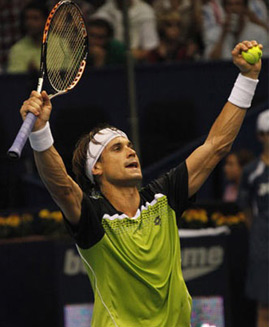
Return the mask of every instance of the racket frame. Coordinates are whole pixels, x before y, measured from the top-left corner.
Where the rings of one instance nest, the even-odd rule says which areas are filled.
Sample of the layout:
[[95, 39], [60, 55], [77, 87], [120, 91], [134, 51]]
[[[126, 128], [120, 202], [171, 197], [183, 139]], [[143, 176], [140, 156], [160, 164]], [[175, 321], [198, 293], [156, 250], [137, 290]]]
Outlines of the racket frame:
[[[85, 47], [84, 52], [84, 56], [82, 60], [76, 76], [71, 84], [64, 90], [56, 90], [50, 82], [49, 78], [46, 78], [55, 93], [49, 95], [50, 100], [51, 99], [59, 95], [65, 94], [73, 89], [77, 85], [81, 78], [85, 69], [88, 52], [88, 40], [86, 24], [83, 17], [81, 10], [77, 4], [72, 1], [68, 0], [61, 0], [53, 7], [49, 14], [44, 27], [41, 49], [41, 54], [39, 74], [36, 92], [41, 93], [45, 77], [47, 72], [46, 63], [47, 44], [48, 38], [50, 31], [50, 26], [52, 21], [55, 14], [59, 9], [62, 5], [71, 4], [76, 7], [80, 14], [80, 22], [83, 34]], [[26, 117], [12, 145], [8, 151], [7, 154], [10, 159], [19, 159], [23, 148], [32, 130], [37, 118], [33, 113], [29, 112]]]

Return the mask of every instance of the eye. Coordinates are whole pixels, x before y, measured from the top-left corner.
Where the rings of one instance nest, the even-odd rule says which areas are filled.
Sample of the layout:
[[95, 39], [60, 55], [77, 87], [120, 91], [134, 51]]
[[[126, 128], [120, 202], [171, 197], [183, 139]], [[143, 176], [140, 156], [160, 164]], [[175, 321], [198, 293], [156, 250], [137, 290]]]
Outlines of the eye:
[[129, 147], [134, 150], [134, 146], [132, 142], [131, 141], [128, 145], [128, 147]]
[[121, 149], [122, 148], [120, 143], [118, 143], [114, 145], [112, 149], [114, 151], [120, 151]]

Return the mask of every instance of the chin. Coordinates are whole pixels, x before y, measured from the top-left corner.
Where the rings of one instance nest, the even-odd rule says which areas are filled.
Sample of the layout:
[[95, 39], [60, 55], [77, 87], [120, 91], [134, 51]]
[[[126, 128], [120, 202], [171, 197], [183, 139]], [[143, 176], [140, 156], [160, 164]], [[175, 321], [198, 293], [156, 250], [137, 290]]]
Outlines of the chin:
[[141, 183], [142, 179], [142, 176], [140, 175], [138, 176], [136, 176], [131, 178], [127, 180], [125, 180], [125, 183], [131, 186], [137, 186]]
[[138, 175], [136, 176], [131, 176], [131, 177], [119, 180], [115, 180], [114, 183], [120, 186], [131, 187], [138, 187], [142, 180], [142, 175]]

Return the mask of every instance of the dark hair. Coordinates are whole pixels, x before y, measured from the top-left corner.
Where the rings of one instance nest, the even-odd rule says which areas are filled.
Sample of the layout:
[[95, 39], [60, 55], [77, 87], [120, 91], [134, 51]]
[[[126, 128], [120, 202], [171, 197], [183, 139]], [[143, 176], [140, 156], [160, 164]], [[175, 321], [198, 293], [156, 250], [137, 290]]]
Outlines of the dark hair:
[[88, 28], [93, 27], [98, 27], [106, 29], [107, 33], [107, 37], [109, 38], [113, 38], [114, 36], [114, 31], [113, 27], [107, 20], [99, 18], [93, 18], [89, 20], [88, 25], [87, 23]]
[[23, 8], [23, 9], [21, 13], [20, 20], [21, 24], [21, 28], [24, 35], [25, 33], [25, 23], [24, 25], [25, 19], [25, 15], [27, 11], [32, 9], [40, 11], [43, 15], [45, 19], [48, 17], [49, 13], [49, 11], [46, 5], [43, 3], [39, 1], [33, 1], [29, 3]]
[[171, 9], [166, 9], [159, 12], [159, 14], [157, 16], [157, 30], [159, 35], [161, 39], [164, 39], [166, 36], [165, 29], [166, 31], [166, 24], [173, 20], [176, 21], [180, 22], [181, 21], [181, 17], [178, 11]]
[[37, 1], [33, 1], [29, 3], [23, 8], [23, 12], [24, 14], [27, 10], [32, 9], [34, 9], [39, 11], [43, 14], [44, 18], [47, 18], [49, 13], [49, 11], [47, 7], [44, 3]]
[[[225, 7], [227, 3], [227, 0], [222, 0], [222, 4], [224, 8]], [[244, 0], [243, 2], [244, 6], [248, 6], [248, 0]]]
[[[85, 193], [95, 193], [100, 191], [100, 187], [99, 183], [98, 178], [94, 177], [95, 183], [94, 185], [86, 175], [85, 170], [87, 155], [88, 146], [90, 141], [96, 142], [94, 139], [95, 134], [96, 134], [101, 130], [105, 128], [117, 129], [117, 128], [106, 123], [103, 123], [98, 125], [94, 128], [87, 134], [82, 136], [77, 143], [75, 149], [73, 153], [72, 164], [72, 169], [75, 176], [77, 182], [81, 188]], [[101, 159], [102, 154], [98, 160], [99, 162]]]
[[250, 150], [246, 149], [241, 149], [237, 151], [233, 151], [228, 154], [231, 155], [235, 155], [237, 159], [239, 164], [241, 167], [242, 168], [254, 159], [254, 155], [253, 154]]

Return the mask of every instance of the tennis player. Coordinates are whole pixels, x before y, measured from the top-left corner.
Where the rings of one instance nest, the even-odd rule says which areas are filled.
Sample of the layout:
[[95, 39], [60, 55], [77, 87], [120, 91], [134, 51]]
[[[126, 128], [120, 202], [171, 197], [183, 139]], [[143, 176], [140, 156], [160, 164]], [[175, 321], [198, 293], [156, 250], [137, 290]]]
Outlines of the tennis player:
[[142, 178], [140, 163], [131, 142], [125, 133], [113, 127], [96, 128], [79, 141], [73, 157], [73, 166], [78, 184], [68, 175], [61, 158], [53, 145], [53, 139], [48, 122], [50, 117], [52, 107], [46, 92], [38, 93], [34, 90], [20, 109], [23, 120], [28, 112], [34, 113], [37, 118], [30, 140], [39, 174], [52, 197], [63, 212], [68, 229], [75, 239], [79, 253], [87, 269], [95, 297], [95, 302], [92, 323], [92, 327], [189, 327], [191, 314], [191, 298], [184, 282], [181, 269], [180, 246], [176, 221], [187, 207], [190, 199], [200, 188], [219, 161], [229, 152], [246, 114], [246, 109], [250, 107], [258, 81], [258, 77], [261, 67], [261, 61], [252, 66], [241, 57], [241, 52], [257, 45], [256, 41], [245, 41], [236, 45], [232, 52], [233, 63], [241, 70], [231, 93], [219, 116], [214, 123], [204, 144], [198, 148], [181, 164], [140, 190], [138, 186]]

